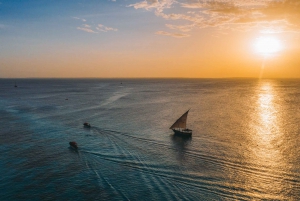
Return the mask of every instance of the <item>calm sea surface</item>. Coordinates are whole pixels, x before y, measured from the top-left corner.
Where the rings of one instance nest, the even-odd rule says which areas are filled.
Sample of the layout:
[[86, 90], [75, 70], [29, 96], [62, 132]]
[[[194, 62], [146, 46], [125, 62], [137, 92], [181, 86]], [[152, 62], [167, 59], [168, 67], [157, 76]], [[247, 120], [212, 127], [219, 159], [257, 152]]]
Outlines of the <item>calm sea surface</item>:
[[[300, 200], [300, 80], [215, 79], [127, 79], [123, 80], [111, 79], [0, 79], [0, 200], [181, 200]], [[193, 129], [193, 136], [189, 140], [174, 136], [169, 128], [187, 109], [191, 109], [188, 118], [188, 127]], [[80, 147], [77, 152], [69, 147], [69, 141], [76, 141]], [[89, 129], [83, 128], [83, 122], [88, 122], [93, 126]], [[15, 80], [18, 86], [14, 87]]]

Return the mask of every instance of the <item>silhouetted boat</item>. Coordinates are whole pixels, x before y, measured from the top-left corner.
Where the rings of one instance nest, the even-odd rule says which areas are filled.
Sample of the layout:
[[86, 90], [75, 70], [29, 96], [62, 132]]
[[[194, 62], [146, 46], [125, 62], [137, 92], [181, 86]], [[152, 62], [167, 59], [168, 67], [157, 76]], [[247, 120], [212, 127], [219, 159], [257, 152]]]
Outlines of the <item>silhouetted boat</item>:
[[83, 124], [85, 128], [90, 128], [92, 126], [88, 123], [86, 122]]
[[174, 131], [174, 135], [182, 136], [186, 137], [190, 137], [192, 134], [192, 130], [187, 128], [186, 127], [187, 117], [189, 110], [183, 114], [180, 118], [175, 121], [175, 123], [169, 128], [172, 129]]
[[14, 87], [17, 87], [16, 81]]
[[73, 142], [69, 142], [69, 144], [72, 148], [77, 149], [78, 149], [78, 146], [76, 142], [72, 141]]

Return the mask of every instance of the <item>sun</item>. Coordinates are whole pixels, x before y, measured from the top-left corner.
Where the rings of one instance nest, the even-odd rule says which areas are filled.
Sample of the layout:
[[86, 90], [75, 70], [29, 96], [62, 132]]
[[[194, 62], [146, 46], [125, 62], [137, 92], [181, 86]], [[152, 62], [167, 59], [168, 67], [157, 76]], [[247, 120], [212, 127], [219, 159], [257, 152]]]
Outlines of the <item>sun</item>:
[[282, 46], [281, 42], [278, 38], [271, 36], [262, 36], [258, 38], [257, 38], [255, 42], [254, 43], [254, 48], [257, 53], [267, 56], [267, 55], [271, 55], [276, 53], [282, 50]]

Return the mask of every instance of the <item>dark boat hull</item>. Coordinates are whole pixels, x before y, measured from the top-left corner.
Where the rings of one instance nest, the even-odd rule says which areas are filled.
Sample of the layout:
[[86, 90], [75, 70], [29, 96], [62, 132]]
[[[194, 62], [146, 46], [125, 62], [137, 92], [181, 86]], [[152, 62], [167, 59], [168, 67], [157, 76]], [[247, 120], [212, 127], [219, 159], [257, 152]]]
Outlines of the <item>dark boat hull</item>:
[[70, 147], [75, 148], [73, 149], [78, 149], [77, 143], [75, 142], [69, 142]]
[[189, 129], [181, 130], [172, 129], [174, 133], [174, 135], [178, 136], [187, 137], [191, 137], [192, 135], [192, 130]]
[[82, 125], [86, 128], [91, 128], [91, 125], [90, 124], [86, 122], [87, 123], [85, 123]]

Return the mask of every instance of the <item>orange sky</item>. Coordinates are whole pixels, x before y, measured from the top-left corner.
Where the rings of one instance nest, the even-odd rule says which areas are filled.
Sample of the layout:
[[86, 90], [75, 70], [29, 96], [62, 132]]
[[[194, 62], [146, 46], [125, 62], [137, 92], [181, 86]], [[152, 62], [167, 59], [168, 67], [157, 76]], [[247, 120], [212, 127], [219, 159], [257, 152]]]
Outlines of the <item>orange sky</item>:
[[[265, 0], [252, 2], [227, 0], [213, 1], [203, 1], [193, 0], [185, 1], [163, 0], [159, 1], [155, 0], [142, 1], [138, 0], [114, 1], [91, 3], [84, 6], [75, 0], [73, 5], [61, 4], [59, 9], [56, 4], [42, 5], [30, 0], [27, 11], [18, 12], [17, 8], [21, 5], [7, 1], [2, 1], [0, 7], [7, 12], [0, 14], [0, 43], [0, 78], [27, 77], [98, 77], [102, 78], [131, 77], [187, 77], [191, 78], [240, 77], [259, 77], [263, 66], [263, 77], [275, 77], [293, 78], [300, 77], [300, 13], [298, 12], [300, 5], [297, 0], [289, 0], [279, 1]], [[281, 45], [281, 49], [267, 56], [254, 50], [253, 46], [261, 36], [277, 38]], [[44, 13], [36, 12], [41, 9], [45, 9]], [[15, 9], [5, 10], [14, 5]], [[63, 13], [59, 10], [67, 9]]]

